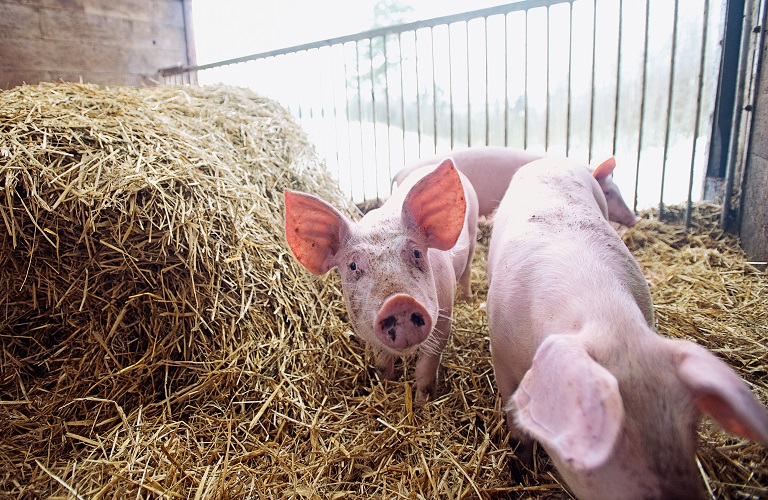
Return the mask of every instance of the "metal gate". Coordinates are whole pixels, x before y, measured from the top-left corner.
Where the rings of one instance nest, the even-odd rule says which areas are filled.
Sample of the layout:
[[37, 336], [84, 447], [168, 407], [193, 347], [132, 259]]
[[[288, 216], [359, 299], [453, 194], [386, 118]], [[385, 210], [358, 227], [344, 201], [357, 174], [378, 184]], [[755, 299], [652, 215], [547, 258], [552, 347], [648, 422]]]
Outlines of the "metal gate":
[[391, 176], [401, 167], [420, 158], [468, 146], [491, 145], [518, 147], [549, 154], [567, 155], [585, 163], [616, 155], [615, 181], [634, 208], [698, 201], [703, 193], [721, 61], [724, 3], [716, 0], [527, 0], [507, 5], [394, 26], [198, 66], [162, 69], [161, 75], [166, 83], [221, 82], [249, 87], [282, 103], [294, 113], [343, 189], [355, 201], [389, 196]]

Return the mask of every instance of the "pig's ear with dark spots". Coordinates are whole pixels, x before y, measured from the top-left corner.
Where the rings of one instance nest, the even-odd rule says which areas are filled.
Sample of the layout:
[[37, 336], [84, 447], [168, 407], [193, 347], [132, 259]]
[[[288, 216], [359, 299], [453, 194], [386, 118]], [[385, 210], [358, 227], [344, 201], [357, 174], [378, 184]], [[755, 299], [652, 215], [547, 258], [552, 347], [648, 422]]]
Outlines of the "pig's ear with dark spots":
[[533, 437], [543, 444], [549, 452], [553, 453], [576, 470], [591, 470], [604, 464], [613, 451], [623, 423], [624, 415], [623, 403], [616, 378], [590, 357], [583, 345], [562, 335], [550, 335], [537, 350], [533, 362], [513, 396], [512, 403], [516, 409], [517, 424]]
[[312, 195], [295, 191], [287, 190], [284, 192], [285, 210], [285, 230], [287, 242], [297, 260], [313, 274], [320, 275], [325, 273], [337, 265], [338, 261], [338, 253], [349, 230], [350, 223], [348, 219], [331, 205]]
[[614, 157], [610, 157], [598, 165], [596, 169], [593, 172], [593, 177], [599, 182], [608, 177], [612, 173], [616, 166], [616, 162]]
[[697, 408], [717, 422], [721, 427], [730, 433], [750, 439], [768, 447], [768, 411], [754, 396], [744, 381], [724, 362], [702, 347], [687, 341], [675, 341], [673, 345], [679, 378], [688, 389]]
[[417, 182], [409, 191], [404, 201], [402, 209], [402, 218], [404, 223], [421, 234], [426, 240], [429, 247], [441, 250], [449, 250], [454, 246], [464, 226], [466, 209], [467, 209], [464, 189], [457, 171], [451, 159], [446, 159], [436, 168]]

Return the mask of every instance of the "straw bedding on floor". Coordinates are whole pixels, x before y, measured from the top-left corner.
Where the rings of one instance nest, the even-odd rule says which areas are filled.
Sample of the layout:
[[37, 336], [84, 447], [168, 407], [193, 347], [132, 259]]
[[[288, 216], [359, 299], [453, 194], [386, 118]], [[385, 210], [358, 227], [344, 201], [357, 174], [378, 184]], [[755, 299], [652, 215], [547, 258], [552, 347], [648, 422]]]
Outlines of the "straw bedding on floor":
[[[438, 399], [425, 405], [415, 402], [411, 376], [385, 383], [375, 377], [370, 354], [349, 329], [336, 275], [314, 278], [295, 262], [282, 236], [282, 193], [287, 187], [316, 193], [351, 215], [356, 209], [345, 200], [290, 114], [274, 102], [241, 89], [225, 87], [102, 88], [85, 84], [22, 86], [0, 94], [0, 496], [82, 498], [568, 498], [543, 451], [524, 484], [514, 484], [508, 472], [512, 454], [492, 375], [483, 300], [488, 226], [482, 228], [473, 274], [474, 300], [456, 305], [453, 337], [445, 352]], [[661, 334], [692, 339], [719, 354], [745, 378], [762, 402], [767, 402], [768, 277], [747, 262], [735, 239], [717, 230], [717, 209], [703, 205], [694, 212], [694, 231], [686, 232], [674, 207], [662, 223], [653, 212], [622, 236], [640, 262], [651, 284]], [[706, 422], [702, 427], [699, 467], [711, 493], [718, 498], [767, 496], [768, 452], [759, 446], [724, 434]]]

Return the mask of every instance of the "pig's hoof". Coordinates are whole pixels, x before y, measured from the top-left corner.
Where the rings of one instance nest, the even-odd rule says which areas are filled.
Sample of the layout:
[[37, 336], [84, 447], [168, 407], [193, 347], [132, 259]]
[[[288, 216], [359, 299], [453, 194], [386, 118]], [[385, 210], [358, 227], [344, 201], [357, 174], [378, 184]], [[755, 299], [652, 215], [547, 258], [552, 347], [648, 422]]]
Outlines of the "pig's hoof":
[[385, 381], [389, 381], [396, 380], [399, 376], [393, 367], [389, 367], [385, 368], [376, 368], [375, 371], [376, 375], [380, 380]]
[[527, 474], [526, 472], [528, 469], [517, 457], [513, 457], [509, 464], [510, 475], [513, 483], [518, 484], [527, 484], [526, 478]]
[[513, 480], [519, 484], [524, 484], [524, 479], [533, 469], [533, 457], [534, 447], [533, 442], [518, 441], [518, 444], [514, 451], [514, 456], [510, 464], [510, 472]]
[[426, 402], [435, 399], [436, 393], [436, 388], [434, 382], [424, 387], [419, 387], [417, 390], [417, 402]]

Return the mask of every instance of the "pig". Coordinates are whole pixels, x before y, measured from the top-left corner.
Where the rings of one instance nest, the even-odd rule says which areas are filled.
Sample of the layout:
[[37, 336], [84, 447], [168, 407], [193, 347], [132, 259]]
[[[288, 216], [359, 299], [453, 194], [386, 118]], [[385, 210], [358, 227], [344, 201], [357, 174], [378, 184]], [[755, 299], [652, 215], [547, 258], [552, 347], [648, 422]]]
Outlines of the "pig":
[[451, 329], [453, 301], [458, 280], [461, 296], [470, 297], [470, 270], [477, 234], [477, 199], [471, 184], [455, 167], [449, 158], [439, 165], [420, 168], [409, 175], [380, 208], [368, 212], [356, 223], [322, 200], [309, 194], [288, 190], [284, 192], [286, 241], [297, 260], [313, 274], [321, 275], [336, 267], [340, 275], [343, 295], [352, 326], [360, 338], [372, 347], [377, 372], [382, 379], [395, 379], [394, 361], [397, 356], [419, 355], [414, 369], [418, 401], [425, 401], [435, 396], [438, 366]]
[[705, 413], [727, 431], [768, 446], [768, 413], [740, 378], [725, 362], [694, 342], [664, 338], [654, 330], [650, 292], [639, 265], [605, 218], [606, 201], [598, 183], [576, 164], [552, 159], [541, 159], [520, 168], [511, 181], [494, 218], [487, 265], [489, 280], [487, 303], [493, 369], [511, 435], [520, 441], [516, 453], [523, 463], [531, 464], [533, 439], [542, 444], [567, 485], [579, 499], [607, 499], [706, 498], [695, 461], [698, 424]]
[[[450, 153], [459, 171], [466, 175], [475, 188], [478, 198], [480, 216], [491, 216], [499, 204], [509, 182], [520, 167], [535, 160], [543, 158], [544, 156], [520, 149], [501, 147], [480, 146], [454, 151]], [[609, 220], [631, 228], [639, 219], [627, 205], [612, 177], [604, 172], [595, 168], [593, 175], [602, 189], [608, 204]], [[393, 185], [397, 185], [412, 171], [425, 165], [433, 165], [438, 163], [443, 156], [437, 156], [416, 162], [397, 172], [393, 178]]]

